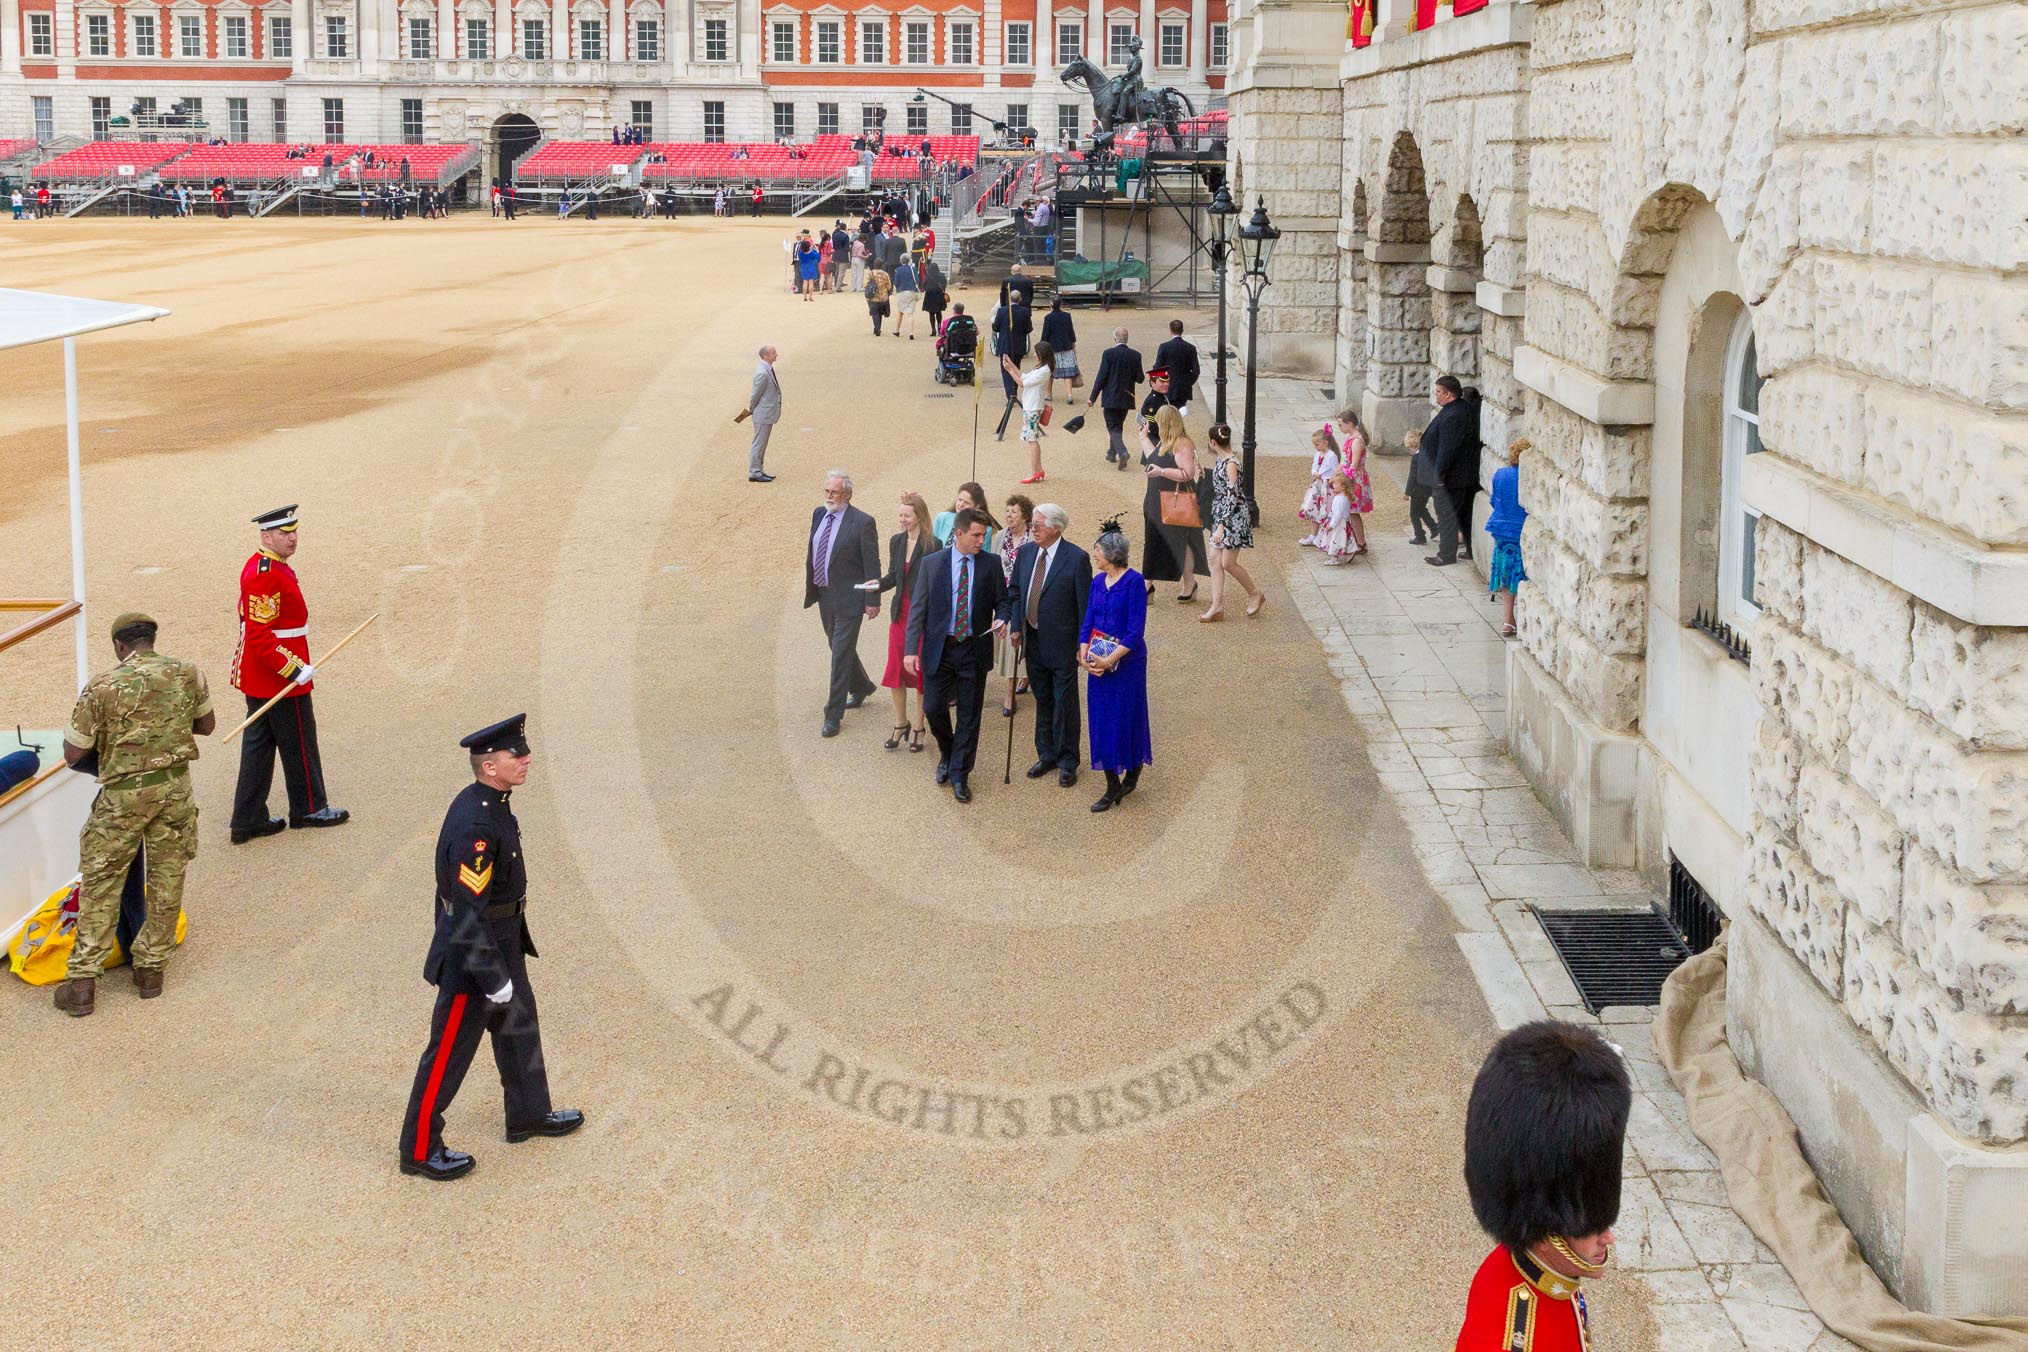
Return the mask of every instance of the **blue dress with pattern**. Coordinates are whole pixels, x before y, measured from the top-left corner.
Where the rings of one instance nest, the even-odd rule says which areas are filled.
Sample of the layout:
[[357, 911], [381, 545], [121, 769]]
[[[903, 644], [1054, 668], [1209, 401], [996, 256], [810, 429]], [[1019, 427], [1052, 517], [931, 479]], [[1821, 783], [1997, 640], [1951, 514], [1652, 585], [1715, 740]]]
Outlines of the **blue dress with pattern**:
[[1079, 641], [1088, 644], [1094, 631], [1104, 632], [1131, 650], [1112, 671], [1103, 676], [1087, 675], [1087, 705], [1092, 767], [1121, 774], [1152, 763], [1147, 683], [1146, 646], [1147, 590], [1141, 573], [1128, 567], [1109, 587], [1103, 574], [1094, 579]]

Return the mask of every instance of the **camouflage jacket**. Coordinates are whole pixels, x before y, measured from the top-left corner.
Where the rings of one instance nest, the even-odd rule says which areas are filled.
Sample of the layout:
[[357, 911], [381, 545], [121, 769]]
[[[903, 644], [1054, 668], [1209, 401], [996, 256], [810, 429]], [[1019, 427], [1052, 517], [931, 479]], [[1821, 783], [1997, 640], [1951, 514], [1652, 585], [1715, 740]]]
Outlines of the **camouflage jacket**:
[[131, 654], [115, 668], [92, 678], [80, 695], [64, 739], [75, 748], [98, 752], [98, 782], [105, 784], [148, 771], [187, 763], [198, 755], [192, 724], [213, 710], [205, 678], [195, 665], [143, 649]]

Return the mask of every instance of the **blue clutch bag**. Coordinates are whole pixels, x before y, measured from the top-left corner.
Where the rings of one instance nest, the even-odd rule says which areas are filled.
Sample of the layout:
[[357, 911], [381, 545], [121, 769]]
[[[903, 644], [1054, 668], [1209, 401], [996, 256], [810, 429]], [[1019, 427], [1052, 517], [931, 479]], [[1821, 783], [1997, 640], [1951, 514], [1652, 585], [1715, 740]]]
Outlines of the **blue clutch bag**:
[[1092, 660], [1101, 661], [1108, 659], [1123, 647], [1116, 639], [1102, 631], [1094, 630], [1090, 637], [1088, 648], [1089, 655]]

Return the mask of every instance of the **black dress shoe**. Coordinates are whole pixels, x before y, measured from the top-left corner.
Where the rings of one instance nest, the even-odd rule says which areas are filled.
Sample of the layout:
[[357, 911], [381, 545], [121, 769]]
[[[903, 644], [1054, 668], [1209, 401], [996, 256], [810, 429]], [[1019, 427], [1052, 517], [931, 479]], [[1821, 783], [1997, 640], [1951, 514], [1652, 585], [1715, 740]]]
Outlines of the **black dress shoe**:
[[517, 1143], [534, 1136], [560, 1137], [571, 1133], [583, 1125], [584, 1118], [581, 1111], [572, 1109], [551, 1110], [544, 1118], [532, 1123], [508, 1126], [505, 1137], [509, 1143]]
[[1117, 800], [1110, 790], [1091, 805], [1090, 811], [1094, 813], [1102, 813], [1110, 810], [1115, 804]]
[[949, 764], [947, 760], [940, 760], [937, 766], [935, 774], [935, 782], [939, 785], [947, 785], [950, 781], [951, 777]]
[[1122, 800], [1137, 788], [1140, 771], [1138, 767], [1123, 776], [1120, 788], [1115, 798]]
[[1437, 567], [1450, 566], [1456, 562], [1456, 558], [1448, 559], [1436, 555], [1426, 556], [1424, 560], [1426, 564]]
[[421, 1176], [440, 1181], [456, 1179], [472, 1171], [475, 1161], [470, 1154], [440, 1146], [430, 1151], [426, 1159], [418, 1161], [406, 1152], [400, 1158], [400, 1171], [404, 1174]]
[[838, 720], [825, 720], [822, 725], [821, 736], [827, 738], [838, 736], [842, 727]]
[[847, 710], [855, 710], [864, 706], [866, 697], [861, 695], [849, 695], [844, 706]]
[[349, 820], [349, 810], [326, 806], [325, 808], [299, 816], [291, 816], [289, 826], [297, 829], [310, 828], [333, 827], [344, 823]]
[[287, 829], [287, 823], [281, 818], [268, 818], [263, 824], [244, 829], [235, 827], [231, 831], [231, 843], [242, 844], [255, 839], [279, 833]]
[[962, 775], [952, 776], [951, 785], [955, 800], [960, 803], [968, 803], [973, 800], [966, 777]]
[[1036, 779], [1045, 776], [1053, 768], [1051, 764], [1042, 760], [1038, 760], [1027, 769], [1026, 776], [1031, 779]]
[[749, 482], [760, 483], [770, 483], [774, 481], [774, 476], [763, 473], [761, 474], [749, 474]]
[[1064, 788], [1074, 787], [1078, 781], [1078, 770], [1074, 767], [1065, 767], [1060, 770], [1058, 775], [1059, 785]]

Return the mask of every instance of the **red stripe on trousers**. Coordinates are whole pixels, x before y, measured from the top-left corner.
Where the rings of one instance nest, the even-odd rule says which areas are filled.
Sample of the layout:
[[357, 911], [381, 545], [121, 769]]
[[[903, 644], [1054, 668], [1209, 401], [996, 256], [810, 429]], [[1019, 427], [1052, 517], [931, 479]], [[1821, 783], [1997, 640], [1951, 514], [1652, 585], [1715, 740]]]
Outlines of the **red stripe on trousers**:
[[307, 748], [301, 715], [301, 704], [295, 707], [299, 730], [299, 757], [302, 762], [305, 783], [306, 797], [310, 802], [312, 811], [319, 810], [315, 800], [307, 753]]
[[444, 1072], [455, 1042], [468, 996], [462, 993], [454, 997], [445, 1025], [438, 1052], [420, 1102], [415, 1131], [414, 1157], [419, 1163], [427, 1159], [436, 1099]]

